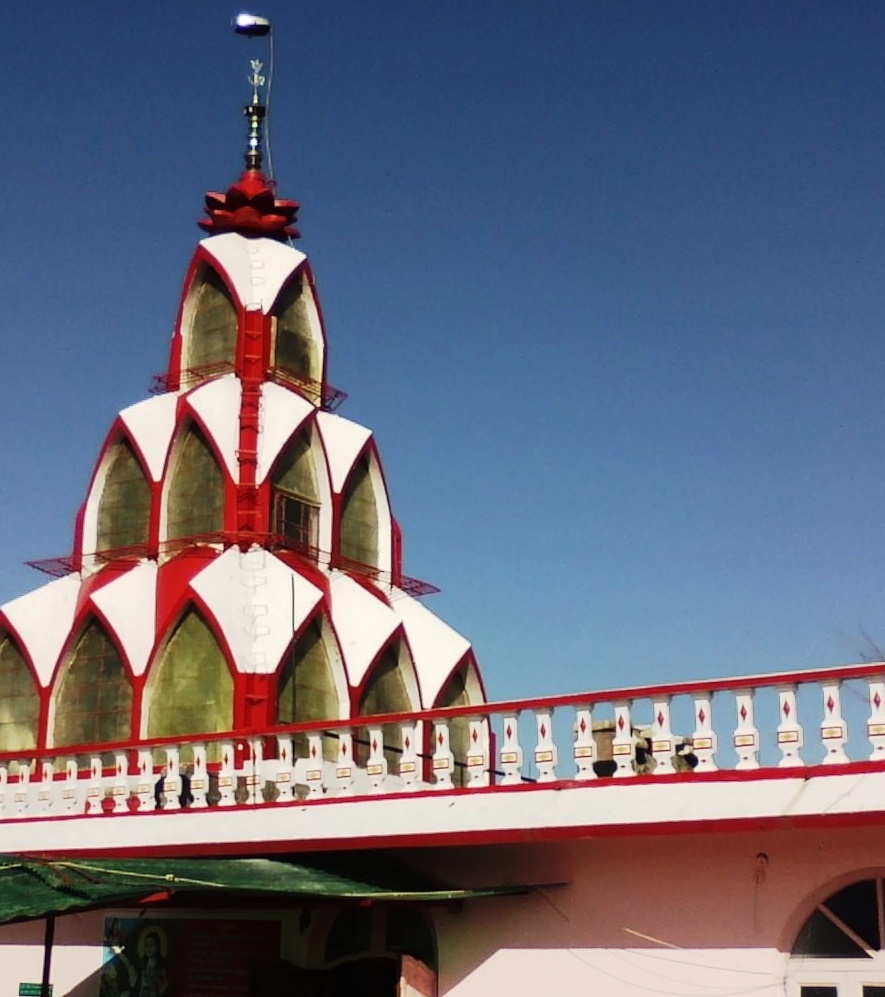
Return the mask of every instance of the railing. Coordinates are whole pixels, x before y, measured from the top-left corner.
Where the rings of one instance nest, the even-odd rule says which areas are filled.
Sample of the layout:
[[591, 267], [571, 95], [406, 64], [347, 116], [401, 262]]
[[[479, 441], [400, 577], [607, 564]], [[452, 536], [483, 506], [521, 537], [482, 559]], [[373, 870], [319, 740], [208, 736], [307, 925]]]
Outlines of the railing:
[[288, 726], [268, 731], [17, 752], [0, 753], [0, 819], [11, 819], [63, 814], [95, 814], [279, 805], [299, 800], [368, 797], [397, 793], [430, 794], [443, 790], [472, 791], [556, 783], [559, 789], [617, 780], [700, 780], [771, 777], [781, 769], [811, 768], [818, 775], [885, 769], [885, 663], [599, 692]]

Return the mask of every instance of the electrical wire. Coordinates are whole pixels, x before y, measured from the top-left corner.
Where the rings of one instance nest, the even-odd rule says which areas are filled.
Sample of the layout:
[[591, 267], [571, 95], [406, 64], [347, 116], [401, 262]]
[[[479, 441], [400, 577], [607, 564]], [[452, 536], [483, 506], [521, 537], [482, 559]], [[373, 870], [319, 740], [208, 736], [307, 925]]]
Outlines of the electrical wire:
[[270, 120], [272, 88], [274, 69], [274, 36], [272, 26], [268, 35], [269, 45], [269, 63], [265, 103], [265, 143], [269, 176], [273, 181], [274, 175], [271, 146], [271, 124]]

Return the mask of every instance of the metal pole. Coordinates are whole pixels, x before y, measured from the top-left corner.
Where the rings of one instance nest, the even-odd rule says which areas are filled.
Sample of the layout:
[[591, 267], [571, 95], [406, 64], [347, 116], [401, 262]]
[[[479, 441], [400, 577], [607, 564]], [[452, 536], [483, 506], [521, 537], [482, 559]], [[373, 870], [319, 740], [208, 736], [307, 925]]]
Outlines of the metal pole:
[[55, 930], [55, 922], [56, 918], [55, 914], [49, 914], [46, 920], [44, 938], [44, 949], [43, 968], [41, 986], [41, 997], [50, 997], [50, 985], [51, 961]]

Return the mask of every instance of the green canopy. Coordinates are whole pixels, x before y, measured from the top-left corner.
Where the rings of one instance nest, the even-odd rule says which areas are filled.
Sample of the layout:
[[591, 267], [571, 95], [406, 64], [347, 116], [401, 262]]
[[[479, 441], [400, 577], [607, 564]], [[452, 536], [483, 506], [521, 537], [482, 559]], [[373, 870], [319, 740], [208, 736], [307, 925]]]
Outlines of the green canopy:
[[345, 858], [336, 871], [331, 864], [298, 864], [284, 860], [260, 858], [228, 858], [62, 859], [44, 860], [31, 857], [0, 856], [0, 923], [42, 918], [55, 914], [143, 901], [158, 894], [199, 894], [205, 897], [260, 897], [271, 901], [297, 897], [344, 901], [447, 902], [479, 897], [525, 893], [529, 888], [521, 885], [480, 889], [443, 889], [415, 882], [414, 875], [377, 869], [377, 860], [368, 854], [359, 864], [359, 878], [354, 878]]

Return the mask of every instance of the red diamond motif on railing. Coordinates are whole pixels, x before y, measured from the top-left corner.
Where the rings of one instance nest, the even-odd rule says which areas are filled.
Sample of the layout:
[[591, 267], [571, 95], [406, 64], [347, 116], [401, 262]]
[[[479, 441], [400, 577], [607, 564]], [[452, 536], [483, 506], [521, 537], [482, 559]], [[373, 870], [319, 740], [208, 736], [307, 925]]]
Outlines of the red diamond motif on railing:
[[478, 733], [475, 728], [471, 734], [472, 739], [474, 743], [477, 743], [478, 739]]
[[284, 762], [286, 760], [288, 756], [286, 747], [285, 749], [284, 747], [281, 752], [281, 758]]
[[347, 742], [344, 740], [341, 744], [341, 753], [342, 757], [346, 757], [348, 753], [348, 749]]
[[312, 744], [311, 749], [311, 756], [315, 758], [316, 756], [316, 746]]
[[508, 739], [512, 738], [512, 729], [510, 724], [508, 724], [505, 732]]
[[882, 701], [880, 695], [877, 690], [873, 699], [873, 702], [877, 709], [881, 706]]
[[620, 731], [623, 731], [624, 725], [625, 727], [625, 722], [623, 716], [619, 716], [618, 721], [618, 727]]
[[783, 712], [785, 717], [789, 717], [791, 710], [789, 702], [785, 701], [783, 705]]
[[377, 751], [378, 746], [377, 741], [377, 739], [373, 739], [372, 744], [372, 749], [373, 751]]
[[740, 713], [741, 719], [745, 721], [747, 716], [747, 710], [745, 705], [741, 705]]
[[437, 738], [438, 743], [440, 747], [443, 745], [444, 741], [444, 737], [442, 733], [442, 731], [440, 731]]
[[663, 712], [659, 712], [656, 719], [659, 727], [663, 727], [664, 721], [664, 717], [662, 713]]
[[828, 708], [828, 711], [832, 713], [833, 709], [834, 709], [835, 703], [831, 694], [828, 699], [826, 704]]
[[702, 706], [698, 713], [698, 718], [701, 724], [703, 725], [706, 719], [706, 715]]
[[539, 732], [542, 738], [545, 738], [547, 732], [546, 727], [544, 723], [542, 723], [539, 729]]
[[584, 718], [582, 718], [579, 725], [579, 728], [582, 734], [586, 734], [586, 726], [587, 728], [586, 722]]
[[411, 742], [409, 736], [407, 735], [404, 740], [404, 746], [407, 751], [411, 747]]

